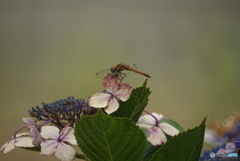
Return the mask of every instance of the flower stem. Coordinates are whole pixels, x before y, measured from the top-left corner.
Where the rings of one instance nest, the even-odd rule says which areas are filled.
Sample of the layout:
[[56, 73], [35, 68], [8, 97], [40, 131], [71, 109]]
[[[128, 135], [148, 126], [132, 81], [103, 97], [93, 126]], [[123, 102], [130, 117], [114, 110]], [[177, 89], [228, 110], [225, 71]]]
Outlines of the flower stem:
[[20, 128], [16, 131], [15, 132], [13, 136], [15, 140], [16, 137], [16, 134], [23, 129], [26, 128], [26, 125]]
[[154, 125], [158, 127], [158, 121], [156, 117], [149, 112], [144, 110], [144, 112], [148, 114], [153, 117], [156, 121], [156, 125]]

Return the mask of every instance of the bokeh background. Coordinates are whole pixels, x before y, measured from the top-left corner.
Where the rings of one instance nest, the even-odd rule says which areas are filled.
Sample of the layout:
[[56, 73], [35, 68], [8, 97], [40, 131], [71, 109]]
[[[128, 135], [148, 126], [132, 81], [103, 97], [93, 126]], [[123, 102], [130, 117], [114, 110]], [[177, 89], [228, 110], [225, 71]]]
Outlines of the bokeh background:
[[[164, 1], [36, 1], [0, 0], [0, 115], [0, 146], [5, 143], [19, 127], [23, 126], [22, 117], [28, 116], [28, 109], [42, 102], [48, 103], [71, 96], [87, 99], [92, 93], [103, 89], [100, 79], [96, 78], [95, 73], [119, 63], [137, 64], [138, 69], [152, 76], [147, 82], [152, 92], [147, 110], [160, 113], [179, 122], [185, 129], [192, 128], [199, 124], [206, 115], [210, 114], [207, 124], [216, 119], [224, 119], [234, 111], [239, 111], [240, 101], [240, 71], [240, 29], [240, 16], [239, 1], [210, 1], [206, 2], [186, 1], [170, 2]], [[36, 152], [31, 152], [21, 149], [15, 149], [7, 155], [0, 154], [0, 160], [8, 161], [19, 160], [49, 161], [56, 160], [54, 156], [50, 157], [41, 156]], [[146, 80], [143, 76], [133, 73], [123, 80], [135, 87], [139, 86]]]

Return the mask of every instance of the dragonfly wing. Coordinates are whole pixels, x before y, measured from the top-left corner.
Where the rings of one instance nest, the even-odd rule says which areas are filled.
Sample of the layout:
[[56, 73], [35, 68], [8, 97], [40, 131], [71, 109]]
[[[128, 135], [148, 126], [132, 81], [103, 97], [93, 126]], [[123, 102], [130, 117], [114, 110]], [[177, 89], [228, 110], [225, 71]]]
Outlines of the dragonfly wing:
[[[121, 72], [124, 77], [125, 77], [130, 75], [134, 72], [130, 70], [125, 70], [121, 71]], [[131, 68], [135, 70], [137, 70], [137, 68], [136, 64], [133, 64], [129, 65], [125, 64], [125, 65], [130, 67]]]
[[137, 68], [136, 64], [132, 64], [128, 66], [130, 66], [130, 67], [136, 70], [137, 70]]
[[103, 78], [110, 73], [110, 69], [106, 69], [101, 71], [97, 73], [96, 74], [96, 78], [101, 79]]

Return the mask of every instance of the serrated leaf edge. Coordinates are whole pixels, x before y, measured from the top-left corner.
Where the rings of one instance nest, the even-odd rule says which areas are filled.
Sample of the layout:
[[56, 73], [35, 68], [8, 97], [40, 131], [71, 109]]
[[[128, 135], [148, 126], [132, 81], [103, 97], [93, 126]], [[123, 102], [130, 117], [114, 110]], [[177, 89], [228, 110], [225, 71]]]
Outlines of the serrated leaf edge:
[[[102, 110], [101, 112], [100, 110], [96, 113], [92, 115], [87, 115], [78, 120], [76, 123], [77, 124], [81, 122], [81, 120], [85, 120], [85, 119], [93, 117], [98, 114], [99, 111], [100, 111], [101, 115], [105, 115], [107, 117], [114, 119], [121, 120], [125, 120], [129, 122], [134, 124], [134, 126], [135, 124], [137, 129], [139, 129], [139, 131], [141, 131], [142, 135], [145, 136], [144, 132], [142, 131], [139, 126], [138, 127], [135, 122], [131, 120], [126, 117], [113, 117], [107, 114], [105, 114]], [[85, 155], [86, 155], [85, 152], [85, 150], [81, 149], [81, 148], [78, 144], [78, 146], [82, 151], [84, 154]], [[147, 138], [145, 141], [145, 148], [146, 150], [147, 144], [146, 144], [147, 142]], [[145, 150], [143, 151], [142, 150], [142, 155], [144, 155]], [[75, 132], [75, 127], [74, 129], [74, 134]]]
[[163, 149], [165, 149], [166, 145], [167, 147], [167, 142], [169, 144], [174, 141], [173, 139], [177, 138], [175, 137], [180, 137], [186, 133], [190, 131], [194, 131], [193, 130], [198, 128], [203, 125], [202, 124], [204, 124], [206, 120], [207, 116], [206, 116], [202, 122], [201, 123], [201, 124], [195, 127], [191, 129], [189, 129], [186, 131], [180, 132], [179, 134], [172, 137], [156, 151], [155, 151], [150, 159], [150, 161], [152, 160], [152, 156], [153, 158], [154, 156], [158, 151], [158, 150]]

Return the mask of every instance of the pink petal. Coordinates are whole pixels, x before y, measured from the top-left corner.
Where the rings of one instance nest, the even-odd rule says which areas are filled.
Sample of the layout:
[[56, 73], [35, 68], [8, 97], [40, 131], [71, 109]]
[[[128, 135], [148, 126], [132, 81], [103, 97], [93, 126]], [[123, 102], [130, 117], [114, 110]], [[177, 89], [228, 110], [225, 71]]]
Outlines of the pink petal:
[[114, 112], [118, 109], [119, 105], [118, 101], [114, 96], [111, 100], [110, 98], [109, 104], [105, 109], [104, 107], [105, 112], [109, 114], [113, 113]]
[[43, 140], [37, 127], [36, 124], [31, 118], [27, 117], [25, 118], [23, 118], [24, 123], [26, 123], [27, 128], [31, 130], [30, 131], [31, 137], [33, 137], [33, 142], [32, 142], [35, 147], [40, 147], [40, 144]]
[[48, 155], [46, 156], [51, 155], [55, 153], [57, 149], [58, 143], [56, 140], [48, 140], [41, 143], [41, 155]]
[[223, 154], [227, 152], [224, 152], [227, 150], [225, 148], [221, 148], [215, 153], [219, 154]]
[[42, 129], [41, 134], [42, 138], [49, 139], [53, 139], [57, 140], [59, 136], [59, 131], [60, 131], [57, 127], [53, 126], [43, 126]]
[[35, 128], [36, 124], [35, 123], [31, 118], [27, 117], [25, 118], [23, 118], [23, 122], [26, 124], [28, 129], [30, 129], [33, 125]]
[[132, 87], [128, 84], [124, 83], [125, 84], [122, 84], [118, 90], [119, 91], [116, 91], [115, 93], [111, 93], [122, 101], [125, 101], [129, 99], [132, 91]]
[[30, 127], [30, 133], [33, 139], [33, 142], [32, 142], [35, 147], [40, 147], [41, 142], [43, 142], [43, 138], [41, 136], [39, 131], [36, 127], [32, 127], [31, 129]]
[[77, 142], [74, 135], [74, 131], [72, 127], [70, 127], [66, 128], [63, 132], [63, 133], [60, 134], [62, 141], [67, 142], [73, 145], [77, 145]]
[[109, 99], [113, 96], [112, 95], [107, 93], [100, 92], [96, 92], [90, 97], [89, 104], [91, 107], [100, 108], [106, 107], [108, 104]]
[[103, 85], [105, 90], [111, 93], [115, 93], [118, 89], [119, 88], [121, 83], [121, 79], [115, 74], [110, 74], [106, 76], [105, 76], [103, 80]]
[[227, 143], [225, 147], [226, 147], [226, 151], [224, 152], [228, 153], [231, 153], [235, 151], [237, 147], [236, 146], [234, 142], [231, 142]]
[[72, 161], [75, 157], [75, 150], [70, 146], [62, 142], [60, 142], [57, 148], [55, 155], [57, 158], [58, 159], [62, 161]]
[[157, 127], [150, 129], [147, 131], [147, 140], [153, 145], [160, 145], [166, 142], [167, 140], [167, 139], [164, 133]]
[[178, 130], [174, 127], [171, 125], [167, 123], [163, 122], [164, 123], [160, 123], [159, 126], [164, 132], [171, 136], [177, 135], [179, 132], [179, 130]]

